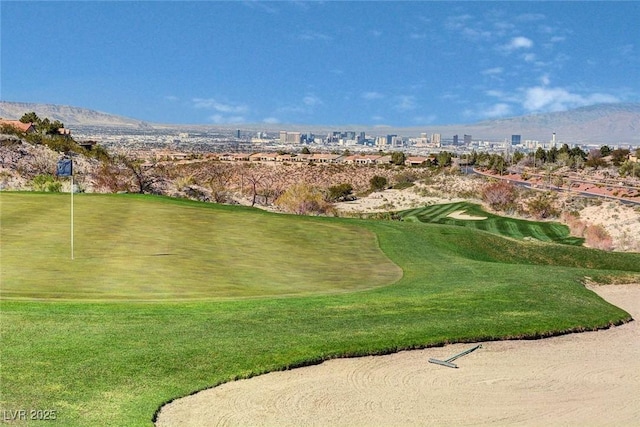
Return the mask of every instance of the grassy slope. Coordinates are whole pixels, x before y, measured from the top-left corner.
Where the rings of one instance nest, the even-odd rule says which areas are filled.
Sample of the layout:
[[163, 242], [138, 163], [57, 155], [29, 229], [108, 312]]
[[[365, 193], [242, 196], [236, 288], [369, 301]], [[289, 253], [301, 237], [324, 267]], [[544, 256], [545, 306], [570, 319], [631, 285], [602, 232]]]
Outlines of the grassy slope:
[[[579, 285], [583, 276], [639, 274], [640, 254], [609, 254], [577, 247], [516, 242], [465, 228], [429, 224], [328, 219], [315, 219], [323, 225], [363, 227], [377, 235], [381, 249], [405, 271], [402, 279], [392, 286], [345, 294], [207, 302], [157, 303], [91, 303], [2, 301], [2, 409], [26, 408], [56, 409], [63, 425], [149, 425], [154, 412], [163, 402], [228, 380], [340, 356], [379, 353], [456, 341], [473, 341], [599, 327], [627, 319], [628, 315]], [[237, 216], [265, 215], [238, 210]], [[288, 216], [292, 223], [302, 219]]]
[[[523, 220], [495, 215], [484, 211], [479, 205], [466, 202], [428, 206], [400, 212], [400, 216], [407, 221], [417, 221], [428, 223], [455, 225], [478, 229], [500, 235], [518, 239], [531, 238], [545, 242], [552, 242], [575, 245], [582, 245], [585, 239], [571, 236], [568, 227], [556, 222], [540, 222]], [[461, 220], [448, 217], [451, 213], [463, 210], [465, 214], [478, 217], [485, 217], [485, 220]]]

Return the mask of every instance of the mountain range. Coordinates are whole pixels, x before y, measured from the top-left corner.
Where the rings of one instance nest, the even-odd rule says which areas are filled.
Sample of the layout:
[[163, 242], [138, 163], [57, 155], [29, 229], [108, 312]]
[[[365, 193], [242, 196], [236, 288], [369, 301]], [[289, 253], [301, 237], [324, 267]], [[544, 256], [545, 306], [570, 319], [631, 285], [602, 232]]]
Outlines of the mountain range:
[[235, 129], [263, 131], [294, 130], [305, 132], [325, 132], [335, 130], [349, 130], [364, 131], [372, 135], [395, 134], [406, 136], [417, 136], [421, 133], [440, 133], [445, 140], [457, 134], [461, 140], [464, 134], [472, 135], [473, 140], [490, 140], [495, 141], [510, 140], [512, 134], [521, 135], [522, 141], [529, 140], [550, 141], [554, 132], [559, 142], [628, 145], [640, 145], [640, 103], [621, 103], [601, 104], [573, 109], [567, 111], [536, 114], [484, 121], [472, 124], [450, 125], [438, 125], [404, 128], [345, 125], [336, 126], [267, 124], [192, 125], [148, 123], [144, 121], [83, 108], [63, 105], [0, 101], [0, 117], [6, 119], [19, 119], [24, 113], [35, 111], [38, 116], [60, 121], [73, 130], [73, 126], [92, 126], [96, 127], [167, 130], [172, 129]]

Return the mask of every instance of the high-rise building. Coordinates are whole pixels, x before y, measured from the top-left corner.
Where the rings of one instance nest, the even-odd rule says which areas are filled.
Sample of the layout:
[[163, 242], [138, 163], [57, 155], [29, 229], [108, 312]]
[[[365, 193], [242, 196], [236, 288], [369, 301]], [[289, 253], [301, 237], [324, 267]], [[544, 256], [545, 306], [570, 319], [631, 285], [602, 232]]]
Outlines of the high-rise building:
[[299, 144], [301, 141], [301, 136], [302, 136], [300, 132], [294, 132], [280, 131], [280, 143], [295, 144]]
[[521, 143], [521, 135], [517, 135], [515, 134], [511, 136], [511, 145], [520, 145]]
[[437, 133], [433, 133], [431, 137], [431, 143], [438, 147], [441, 145], [441, 134]]
[[472, 136], [470, 135], [464, 134], [463, 140], [465, 145], [470, 145], [472, 141]]
[[453, 145], [458, 145], [458, 136], [457, 134], [453, 136]]

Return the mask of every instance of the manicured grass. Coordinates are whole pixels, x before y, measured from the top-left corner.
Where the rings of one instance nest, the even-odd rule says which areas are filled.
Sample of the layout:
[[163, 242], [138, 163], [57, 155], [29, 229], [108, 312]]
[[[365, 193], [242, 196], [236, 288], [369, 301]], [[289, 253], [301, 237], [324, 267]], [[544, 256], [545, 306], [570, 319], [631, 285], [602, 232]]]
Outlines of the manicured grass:
[[[378, 249], [374, 232], [345, 223], [320, 223], [312, 218], [292, 218], [282, 215], [265, 215], [260, 212], [209, 204], [205, 205], [163, 198], [143, 198], [133, 195], [118, 196], [81, 194], [74, 198], [74, 260], [71, 260], [70, 225], [70, 195], [24, 194], [4, 193], [2, 197], [3, 241], [3, 298], [81, 299], [86, 300], [178, 300], [341, 292], [380, 286], [398, 280], [403, 272]], [[339, 268], [348, 263], [349, 269]]]
[[[597, 278], [625, 276], [640, 278], [640, 254], [613, 254], [572, 246], [518, 241], [467, 228], [414, 222], [349, 220], [337, 218], [308, 218], [268, 214], [251, 210], [178, 202], [161, 198], [102, 197], [110, 202], [100, 207], [103, 216], [122, 199], [158, 210], [157, 203], [177, 212], [185, 206], [205, 216], [220, 209], [247, 225], [234, 236], [248, 244], [258, 236], [254, 228], [273, 218], [284, 218], [294, 229], [302, 227], [357, 230], [364, 236], [374, 235], [381, 251], [405, 272], [400, 280], [387, 280], [387, 286], [357, 287], [358, 292], [323, 292], [320, 286], [310, 284], [304, 295], [283, 297], [279, 295], [251, 298], [139, 302], [145, 290], [140, 288], [133, 302], [111, 301], [107, 302], [0, 300], [2, 342], [1, 409], [55, 409], [60, 426], [151, 425], [154, 412], [166, 401], [233, 379], [311, 363], [334, 357], [382, 353], [459, 341], [471, 341], [527, 336], [534, 337], [563, 332], [601, 327], [629, 319], [629, 314], [607, 303], [579, 283], [586, 276]], [[24, 211], [46, 207], [56, 196], [20, 195], [26, 202], [41, 200]], [[2, 269], [6, 266], [4, 203], [7, 194], [3, 194]], [[34, 247], [27, 232], [22, 243], [11, 250]], [[96, 222], [95, 242], [109, 233]], [[334, 268], [347, 274], [349, 259]], [[165, 244], [173, 249], [178, 243], [169, 239]], [[32, 255], [23, 249], [20, 256], [28, 259]], [[88, 274], [71, 269], [69, 280], [76, 274]], [[195, 223], [191, 235], [202, 225]], [[11, 263], [20, 257], [11, 253]], [[153, 293], [153, 282], [146, 291]]]
[[[418, 221], [426, 223], [446, 224], [473, 228], [504, 236], [518, 239], [531, 238], [544, 242], [552, 242], [573, 245], [582, 245], [585, 239], [571, 236], [568, 227], [556, 222], [540, 222], [523, 220], [495, 215], [484, 211], [479, 205], [466, 202], [436, 205], [412, 209], [400, 212], [400, 217], [407, 221]], [[478, 217], [487, 217], [483, 220], [464, 220], [448, 217], [448, 215], [461, 210], [467, 215]]]

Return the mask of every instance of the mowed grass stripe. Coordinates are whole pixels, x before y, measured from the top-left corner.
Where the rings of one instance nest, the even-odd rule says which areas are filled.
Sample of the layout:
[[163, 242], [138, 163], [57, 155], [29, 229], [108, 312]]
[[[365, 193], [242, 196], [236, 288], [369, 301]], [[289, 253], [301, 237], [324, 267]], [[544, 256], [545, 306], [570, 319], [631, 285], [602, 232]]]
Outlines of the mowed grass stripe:
[[[448, 224], [484, 230], [495, 234], [518, 239], [522, 239], [526, 237], [534, 238], [542, 241], [573, 245], [581, 245], [585, 239], [570, 236], [568, 227], [559, 223], [530, 221], [498, 216], [484, 211], [479, 205], [466, 202], [458, 202], [456, 203], [430, 206], [417, 210], [403, 211], [399, 213], [402, 218], [409, 216], [425, 223], [431, 223]], [[468, 215], [488, 218], [484, 220], [456, 220], [445, 216], [456, 211], [463, 211]]]

